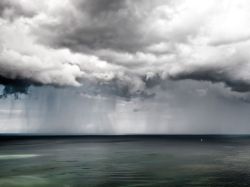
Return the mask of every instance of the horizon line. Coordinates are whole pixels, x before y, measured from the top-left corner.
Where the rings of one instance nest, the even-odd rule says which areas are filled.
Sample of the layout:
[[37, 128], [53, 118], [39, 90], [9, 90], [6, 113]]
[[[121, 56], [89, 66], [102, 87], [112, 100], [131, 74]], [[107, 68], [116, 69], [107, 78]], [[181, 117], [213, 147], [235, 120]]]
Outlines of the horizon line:
[[217, 133], [205, 134], [190, 134], [192, 133], [184, 134], [163, 134], [138, 134], [134, 133], [124, 134], [79, 134], [74, 134], [52, 133], [0, 133], [0, 137], [7, 136], [66, 136], [64, 137], [71, 136], [92, 136], [101, 136], [105, 137], [112, 136], [116, 137], [121, 136], [250, 136], [250, 133], [237, 133], [233, 134], [225, 133], [221, 133], [215, 134]]

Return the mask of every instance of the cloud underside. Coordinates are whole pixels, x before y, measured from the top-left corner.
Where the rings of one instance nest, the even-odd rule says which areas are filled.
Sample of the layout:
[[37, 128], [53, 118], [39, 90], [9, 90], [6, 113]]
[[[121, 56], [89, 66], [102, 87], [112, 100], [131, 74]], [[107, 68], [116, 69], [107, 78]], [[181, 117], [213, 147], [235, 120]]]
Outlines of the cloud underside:
[[140, 0], [136, 1], [128, 0], [57, 0], [53, 1], [3, 0], [0, 4], [0, 84], [6, 86], [4, 95], [17, 92], [26, 93], [29, 86], [33, 84], [38, 85], [72, 86], [76, 87], [107, 90], [111, 93], [129, 97], [135, 95], [149, 95], [148, 90], [153, 87], [167, 80], [179, 80], [190, 79], [200, 81], [221, 82], [236, 92], [250, 92], [250, 56], [249, 52], [250, 44], [250, 3], [246, 0], [227, 0], [202, 2], [198, 0], [158, 0], [154, 1]]

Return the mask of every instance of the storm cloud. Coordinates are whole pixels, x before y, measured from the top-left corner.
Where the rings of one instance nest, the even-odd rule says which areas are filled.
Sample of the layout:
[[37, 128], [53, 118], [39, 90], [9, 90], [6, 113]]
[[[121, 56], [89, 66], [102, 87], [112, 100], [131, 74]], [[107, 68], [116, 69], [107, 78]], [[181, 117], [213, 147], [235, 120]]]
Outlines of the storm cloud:
[[152, 96], [151, 88], [160, 85], [169, 80], [177, 81], [189, 79], [223, 84], [234, 92], [248, 92], [250, 88], [250, 56], [249, 52], [250, 42], [250, 3], [246, 0], [201, 1], [197, 0], [158, 0], [154, 1], [142, 0], [135, 1], [131, 0], [65, 0], [41, 1], [15, 0], [7, 1], [0, 2], [0, 84], [6, 85], [5, 94], [17, 92], [26, 93], [29, 85], [52, 85], [60, 87], [65, 86], [77, 87], [85, 92], [91, 89], [91, 94], [95, 93], [102, 94], [103, 90], [107, 93], [129, 97], [134, 96]]

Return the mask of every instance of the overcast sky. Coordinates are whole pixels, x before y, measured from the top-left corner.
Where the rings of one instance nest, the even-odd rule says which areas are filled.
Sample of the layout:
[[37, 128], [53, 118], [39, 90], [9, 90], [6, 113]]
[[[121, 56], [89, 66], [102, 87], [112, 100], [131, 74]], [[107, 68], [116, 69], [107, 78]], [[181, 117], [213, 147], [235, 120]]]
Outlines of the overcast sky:
[[19, 132], [24, 133], [85, 133], [90, 134], [171, 133], [250, 133], [250, 52], [250, 2], [246, 0], [153, 0], [38, 0], [0, 0], [0, 132], [5, 133]]

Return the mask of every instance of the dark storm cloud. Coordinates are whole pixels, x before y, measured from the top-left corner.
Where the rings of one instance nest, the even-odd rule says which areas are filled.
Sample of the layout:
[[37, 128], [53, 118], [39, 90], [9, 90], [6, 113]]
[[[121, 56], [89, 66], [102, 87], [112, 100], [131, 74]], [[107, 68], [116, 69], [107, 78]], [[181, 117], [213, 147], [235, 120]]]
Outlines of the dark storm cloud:
[[184, 73], [179, 75], [175, 75], [175, 76], [170, 78], [173, 80], [183, 80], [187, 79], [199, 81], [207, 81], [213, 83], [218, 83], [222, 82], [223, 83], [233, 91], [240, 92], [249, 92], [250, 90], [250, 83], [243, 80], [231, 79], [230, 75], [224, 74], [220, 72], [212, 71], [201, 71], [203, 70], [191, 73]]
[[85, 11], [89, 12], [92, 17], [99, 17], [104, 14], [107, 14], [111, 12], [116, 12], [122, 9], [126, 8], [126, 0], [101, 0], [83, 1], [79, 1], [79, 0], [74, 2], [78, 8], [80, 4], [80, 8], [84, 11]]
[[0, 93], [0, 98], [4, 98], [10, 95], [14, 95], [16, 99], [17, 97], [18, 99], [18, 94], [27, 94], [28, 92], [28, 88], [30, 87], [30, 83], [28, 81], [22, 80], [13, 80], [5, 78], [1, 76], [0, 77], [0, 84], [4, 86], [4, 87], [1, 94]]
[[35, 15], [35, 12], [27, 8], [26, 9], [24, 5], [23, 7], [21, 2], [17, 2], [12, 0], [1, 0], [0, 3], [0, 17], [4, 17], [3, 18], [12, 20], [19, 17], [19, 18], [23, 16], [26, 17], [31, 17]]
[[[245, 0], [239, 1], [231, 0], [218, 2], [214, 1], [204, 2], [197, 0], [166, 1], [162, 0], [153, 1], [111, 0], [77, 0], [31, 1], [25, 0], [19, 1], [15, 0], [7, 1], [0, 2], [0, 76], [15, 84], [15, 79], [19, 83], [25, 81], [30, 83], [61, 86], [70, 86], [83, 87], [88, 85], [99, 93], [103, 92], [126, 97], [135, 96], [152, 96], [151, 89], [169, 79], [176, 80], [191, 79], [199, 81], [222, 82], [234, 91], [243, 92], [248, 92], [250, 83], [250, 56], [248, 51], [250, 44], [248, 39], [250, 35], [249, 15], [250, 3]], [[16, 17], [10, 22], [10, 17]], [[26, 84], [22, 87], [26, 90]]]
[[131, 5], [139, 6], [130, 1], [122, 0], [97, 0], [89, 1], [83, 0], [79, 1], [72, 1], [72, 12], [65, 11], [60, 17], [61, 20], [67, 20], [56, 24], [43, 24], [44, 33], [38, 30], [39, 34], [48, 36], [50, 45], [57, 47], [68, 47], [76, 51], [85, 51], [88, 49], [99, 49], [108, 48], [125, 51], [132, 51], [141, 50], [145, 42], [141, 36], [139, 30], [140, 25], [143, 20], [142, 15], [136, 15], [136, 7], [132, 7]]

